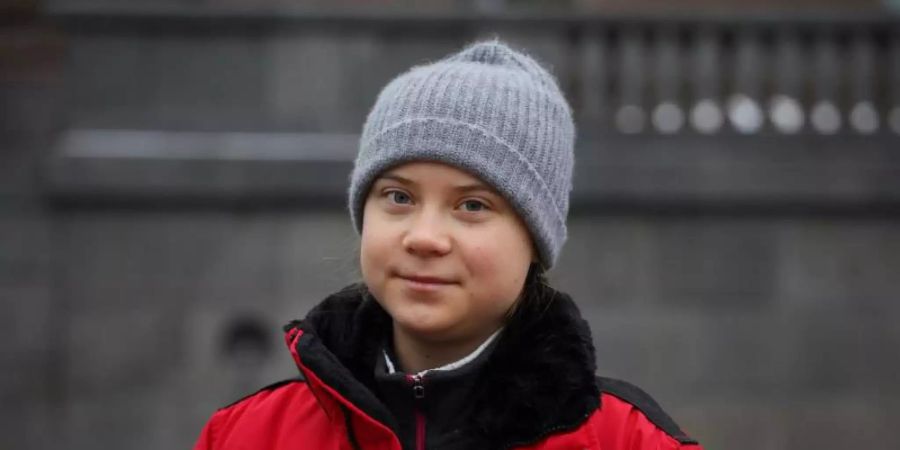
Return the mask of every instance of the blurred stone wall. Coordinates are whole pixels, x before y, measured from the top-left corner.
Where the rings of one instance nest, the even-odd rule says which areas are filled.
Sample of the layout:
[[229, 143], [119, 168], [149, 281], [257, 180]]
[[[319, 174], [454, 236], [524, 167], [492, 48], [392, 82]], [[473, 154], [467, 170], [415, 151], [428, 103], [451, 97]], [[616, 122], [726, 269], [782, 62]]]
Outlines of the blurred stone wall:
[[[382, 23], [229, 18], [167, 19], [40, 16], [28, 10], [3, 27], [0, 97], [0, 299], [3, 304], [0, 391], [4, 448], [188, 448], [211, 412], [259, 386], [294, 374], [290, 356], [282, 347], [278, 328], [333, 290], [356, 279], [356, 239], [343, 208], [340, 182], [310, 178], [313, 188], [264, 183], [265, 174], [302, 168], [317, 161], [249, 161], [235, 165], [210, 160], [164, 158], [160, 152], [180, 132], [277, 134], [297, 131], [326, 135], [357, 132], [379, 87], [407, 66], [441, 56], [488, 29], [534, 52], [553, 67], [578, 107], [581, 142], [569, 241], [551, 277], [555, 285], [574, 295], [592, 325], [602, 374], [628, 379], [652, 393], [676, 420], [710, 449], [898, 448], [900, 441], [892, 427], [900, 417], [898, 295], [900, 291], [900, 239], [897, 134], [886, 125], [867, 135], [848, 128], [825, 137], [812, 130], [782, 137], [771, 124], [751, 136], [727, 130], [711, 136], [688, 130], [667, 136], [649, 127], [631, 135], [615, 128], [612, 110], [590, 109], [590, 99], [606, 98], [578, 77], [585, 60], [562, 23], [531, 30], [515, 23], [405, 22]], [[74, 130], [138, 130], [113, 157], [94, 148], [60, 144]]]

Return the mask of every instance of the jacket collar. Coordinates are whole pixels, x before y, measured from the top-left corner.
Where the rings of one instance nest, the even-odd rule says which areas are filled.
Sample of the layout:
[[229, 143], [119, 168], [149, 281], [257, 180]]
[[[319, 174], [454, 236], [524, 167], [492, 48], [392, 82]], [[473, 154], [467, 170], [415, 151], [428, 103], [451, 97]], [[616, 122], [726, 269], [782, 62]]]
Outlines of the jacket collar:
[[[589, 328], [569, 295], [547, 288], [550, 301], [540, 308], [529, 310], [522, 308], [510, 319], [471, 389], [472, 409], [469, 426], [494, 447], [509, 447], [534, 442], [553, 432], [578, 427], [599, 405], [599, 391], [595, 381], [596, 362]], [[390, 335], [391, 319], [363, 286], [356, 283], [328, 297], [311, 311], [304, 320], [291, 322], [284, 328], [290, 335], [301, 329], [304, 333], [292, 343], [299, 363], [369, 416], [392, 429], [397, 430], [396, 420], [374, 393], [378, 389], [374, 369], [381, 352], [384, 337]]]

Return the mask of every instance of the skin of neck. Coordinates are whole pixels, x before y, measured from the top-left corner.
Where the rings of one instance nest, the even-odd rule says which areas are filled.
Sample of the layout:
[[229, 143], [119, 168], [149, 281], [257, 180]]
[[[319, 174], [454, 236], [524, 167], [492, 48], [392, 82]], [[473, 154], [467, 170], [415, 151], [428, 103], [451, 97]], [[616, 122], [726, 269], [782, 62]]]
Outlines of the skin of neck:
[[393, 334], [394, 349], [400, 368], [406, 373], [412, 374], [446, 365], [459, 360], [470, 354], [499, 328], [491, 329], [485, 334], [466, 341], [452, 341], [448, 342], [424, 340], [412, 335], [399, 327], [395, 324]]

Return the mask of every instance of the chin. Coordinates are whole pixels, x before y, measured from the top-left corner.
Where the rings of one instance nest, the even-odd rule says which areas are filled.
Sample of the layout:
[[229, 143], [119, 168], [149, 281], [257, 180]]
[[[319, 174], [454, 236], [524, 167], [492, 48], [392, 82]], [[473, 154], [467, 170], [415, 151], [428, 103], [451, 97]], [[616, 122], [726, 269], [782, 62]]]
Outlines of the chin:
[[452, 334], [452, 327], [444, 323], [438, 323], [427, 321], [418, 320], [411, 318], [398, 317], [394, 319], [395, 326], [399, 326], [409, 334], [421, 339], [428, 340], [444, 340]]

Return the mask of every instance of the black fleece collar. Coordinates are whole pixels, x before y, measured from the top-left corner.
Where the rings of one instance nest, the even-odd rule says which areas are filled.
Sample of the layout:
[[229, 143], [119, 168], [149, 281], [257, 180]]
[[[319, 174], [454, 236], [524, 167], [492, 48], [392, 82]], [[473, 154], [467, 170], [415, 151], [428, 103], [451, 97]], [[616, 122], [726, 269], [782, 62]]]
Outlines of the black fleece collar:
[[[594, 375], [596, 367], [593, 344], [588, 325], [581, 317], [577, 307], [568, 295], [549, 289], [550, 300], [545, 307], [516, 314], [507, 324], [472, 388], [472, 411], [468, 428], [495, 448], [506, 448], [535, 442], [551, 433], [578, 427], [599, 405], [599, 392]], [[291, 322], [285, 329], [297, 327], [305, 331], [297, 344], [297, 350], [304, 364], [320, 378], [373, 418], [396, 430], [397, 421], [374, 393], [377, 389], [374, 366], [381, 353], [383, 340], [391, 331], [391, 318], [360, 283], [330, 296], [312, 310], [303, 321]]]

